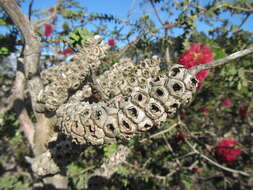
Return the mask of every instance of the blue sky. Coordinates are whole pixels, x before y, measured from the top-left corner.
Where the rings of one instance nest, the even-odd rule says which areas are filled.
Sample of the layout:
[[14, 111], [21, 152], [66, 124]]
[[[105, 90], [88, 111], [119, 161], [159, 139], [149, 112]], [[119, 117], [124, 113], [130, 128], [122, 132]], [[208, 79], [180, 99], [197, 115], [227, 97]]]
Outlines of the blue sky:
[[[112, 14], [116, 16], [122, 18], [126, 18], [130, 12], [131, 14], [130, 20], [131, 19], [135, 20], [145, 13], [149, 13], [151, 17], [156, 23], [158, 27], [161, 27], [157, 19], [154, 14], [154, 12], [150, 4], [148, 2], [144, 7], [140, 7], [140, 3], [144, 1], [142, 0], [88, 0], [79, 0], [80, 4], [85, 7], [87, 8], [88, 13], [105, 13]], [[56, 2], [56, 0], [34, 0], [34, 8], [42, 9], [46, 9], [53, 6]], [[248, 30], [253, 31], [253, 15], [251, 15], [251, 16], [248, 20], [242, 27]], [[211, 28], [208, 26], [198, 22], [197, 26], [199, 30], [206, 32]], [[31, 0], [25, 0], [25, 3], [23, 3], [22, 8], [25, 13], [29, 12], [28, 11], [28, 4]], [[171, 19], [168, 21], [173, 21], [173, 15], [171, 18], [164, 14], [160, 14], [164, 22], [167, 19]], [[231, 18], [234, 23], [240, 23], [240, 17], [236, 16], [233, 16], [233, 18]], [[181, 31], [177, 29], [174, 29], [171, 34], [172, 35], [177, 35]], [[227, 17], [225, 18], [230, 18], [230, 15], [229, 15], [225, 13], [221, 16]], [[113, 27], [113, 24], [108, 23], [108, 27]], [[202, 2], [206, 2], [208, 1], [204, 1]]]
[[[158, 28], [161, 28], [160, 24], [159, 24], [157, 19], [154, 14], [154, 12], [150, 4], [148, 2], [144, 7], [140, 7], [140, 3], [144, 1], [142, 0], [88, 0], [79, 0], [80, 4], [87, 8], [88, 13], [105, 13], [112, 14], [118, 17], [123, 18], [127, 18], [128, 14], [131, 13], [130, 19], [135, 20], [141, 16], [146, 13], [150, 14], [151, 18], [157, 23]], [[38, 9], [47, 9], [54, 6], [57, 0], [34, 0], [33, 8]], [[243, 26], [243, 28], [253, 32], [253, 14]], [[25, 0], [22, 4], [22, 9], [25, 14], [29, 13], [28, 12], [28, 5], [31, 0]], [[232, 18], [228, 14], [224, 13], [222, 16], [229, 18], [235, 23], [240, 23], [240, 17], [236, 16]], [[207, 32], [210, 28], [208, 26], [198, 22], [197, 28], [202, 31]], [[169, 17], [165, 14], [161, 14], [162, 20], [164, 21], [166, 20], [173, 21], [173, 16]], [[181, 31], [177, 29], [171, 31], [170, 35], [178, 35]], [[108, 23], [108, 27], [114, 27], [115, 25]], [[1, 26], [0, 31], [1, 33], [4, 30]], [[202, 2], [207, 2], [206, 0]]]

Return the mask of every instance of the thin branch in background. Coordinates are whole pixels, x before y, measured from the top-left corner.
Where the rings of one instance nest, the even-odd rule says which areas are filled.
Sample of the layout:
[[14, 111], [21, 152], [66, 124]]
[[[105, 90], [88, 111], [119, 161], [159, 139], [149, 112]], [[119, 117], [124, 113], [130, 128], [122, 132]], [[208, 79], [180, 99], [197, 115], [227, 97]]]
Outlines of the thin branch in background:
[[251, 14], [249, 13], [247, 14], [246, 15], [242, 20], [241, 24], [239, 26], [240, 29], [245, 23], [248, 19]]
[[156, 133], [152, 135], [147, 138], [142, 139], [140, 142], [141, 143], [143, 143], [149, 140], [150, 139], [155, 138], [168, 132], [175, 128], [177, 125], [178, 127], [178, 123], [176, 123], [172, 125], [168, 128]]
[[149, 0], [149, 1], [151, 4], [157, 18], [160, 24], [164, 27], [164, 23], [161, 18], [157, 10], [157, 9], [154, 4], [153, 0]]
[[225, 7], [235, 10], [241, 11], [247, 13], [253, 13], [253, 9], [249, 9], [235, 6], [226, 4], [224, 4], [223, 7]]
[[85, 190], [89, 190], [100, 189], [104, 185], [103, 182], [105, 182], [111, 179], [113, 175], [117, 172], [118, 167], [122, 164], [125, 163], [127, 158], [131, 151], [130, 150], [128, 147], [121, 145], [119, 145], [118, 149], [107, 159], [104, 161], [100, 168], [97, 169], [90, 177], [88, 181], [85, 185]]
[[32, 8], [34, 1], [35, 0], [31, 0], [29, 4], [28, 17], [29, 20], [31, 20], [32, 12]]
[[185, 141], [189, 146], [189, 148], [190, 146], [192, 150], [202, 158], [206, 160], [213, 165], [223, 170], [233, 173], [242, 175], [247, 177], [251, 176], [249, 174], [243, 171], [237, 170], [232, 169], [219, 164], [219, 163], [216, 162], [212, 160], [200, 152], [196, 150], [196, 149], [186, 138]]
[[221, 65], [228, 62], [236, 59], [249, 54], [252, 53], [253, 53], [253, 47], [249, 47], [249, 48], [239, 51], [229, 55], [229, 56], [213, 61], [209, 63], [195, 66], [190, 69], [189, 68], [189, 72], [193, 75], [195, 75], [199, 72], [203, 70], [211, 69]]
[[123, 57], [128, 50], [136, 46], [136, 45], [141, 38], [142, 37], [137, 37], [135, 40], [129, 43], [123, 48], [119, 51], [119, 53], [116, 58], [117, 59], [119, 59]]
[[54, 7], [49, 10], [46, 11], [50, 13], [50, 15], [48, 17], [42, 20], [38, 21], [34, 23], [35, 29], [37, 29], [43, 25], [50, 22], [50, 21], [55, 19], [57, 15], [58, 11], [61, 6], [61, 4], [59, 1]]
[[165, 58], [165, 60], [167, 63], [171, 62], [169, 46], [166, 42], [168, 41], [168, 31], [172, 28], [178, 25], [176, 23], [172, 24], [167, 23], [162, 21], [161, 17], [159, 13], [156, 8], [154, 3], [153, 0], [149, 0], [150, 3], [159, 22], [162, 26], [164, 30], [164, 36], [162, 44], [162, 48], [163, 46], [165, 50], [164, 54]]

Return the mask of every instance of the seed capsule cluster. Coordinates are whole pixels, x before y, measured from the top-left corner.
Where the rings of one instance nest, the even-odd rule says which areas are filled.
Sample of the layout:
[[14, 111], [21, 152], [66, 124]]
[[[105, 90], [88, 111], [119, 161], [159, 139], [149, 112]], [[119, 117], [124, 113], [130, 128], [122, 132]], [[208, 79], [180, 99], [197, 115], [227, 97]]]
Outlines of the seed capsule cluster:
[[103, 91], [103, 93], [107, 95], [108, 97], [112, 97], [116, 96], [120, 94], [127, 95], [129, 95], [134, 87], [141, 87], [143, 88], [148, 85], [151, 79], [157, 75], [160, 69], [159, 64], [160, 66], [160, 60], [158, 56], [153, 56], [151, 59], [147, 58], [140, 61], [139, 65], [135, 65], [130, 59], [126, 58], [119, 60], [119, 62], [113, 65], [110, 70], [107, 71], [98, 77], [97, 81]]
[[160, 125], [162, 122], [166, 121], [167, 117], [173, 116], [181, 105], [188, 104], [191, 100], [193, 94], [196, 90], [198, 83], [197, 79], [186, 71], [182, 65], [175, 65], [170, 68], [166, 74], [153, 78], [145, 88], [135, 87], [132, 88], [132, 92], [127, 96], [118, 96], [107, 102], [102, 102], [91, 104], [84, 102], [72, 102], [61, 105], [56, 113], [58, 120], [57, 125], [61, 132], [78, 144], [84, 145], [85, 144], [97, 145], [114, 142], [116, 138], [128, 139], [138, 133], [147, 131], [154, 126]]
[[43, 71], [41, 75], [42, 80], [45, 87], [39, 94], [37, 98], [37, 103], [44, 105], [41, 109], [36, 111], [44, 112], [47, 111], [52, 112], [56, 111], [59, 106], [67, 101], [71, 94], [80, 88], [85, 81], [86, 77], [89, 75], [90, 69], [94, 69], [99, 66], [100, 60], [102, 58], [105, 56], [105, 53], [109, 46], [102, 44], [102, 38], [98, 36], [94, 36], [94, 37], [86, 41], [80, 51], [76, 56], [75, 60], [70, 63], [62, 63], [58, 65], [49, 68]]

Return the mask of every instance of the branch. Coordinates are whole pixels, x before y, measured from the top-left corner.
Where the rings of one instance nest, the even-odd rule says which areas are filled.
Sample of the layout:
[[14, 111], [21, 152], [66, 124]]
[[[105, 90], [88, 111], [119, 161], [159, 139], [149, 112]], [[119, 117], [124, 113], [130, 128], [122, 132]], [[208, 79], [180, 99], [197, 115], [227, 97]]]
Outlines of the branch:
[[227, 57], [216, 60], [209, 63], [195, 66], [190, 69], [189, 70], [190, 74], [195, 75], [199, 72], [203, 70], [211, 69], [221, 65], [225, 63], [241, 57], [251, 53], [253, 53], [253, 47], [249, 47], [249, 48], [239, 51], [228, 56]]
[[250, 175], [248, 173], [238, 170], [236, 170], [223, 166], [216, 162], [212, 160], [197, 150], [196, 149], [186, 138], [185, 141], [189, 146], [190, 146], [192, 150], [202, 158], [206, 160], [213, 165], [223, 170], [233, 173], [237, 174], [241, 174], [241, 175], [249, 177]]
[[242, 12], [249, 13], [253, 13], [253, 9], [249, 9], [240, 7], [227, 4], [224, 4], [223, 7], [226, 8], [226, 7], [230, 9], [236, 10]]
[[54, 6], [52, 11], [50, 11], [51, 9], [46, 12], [50, 12], [50, 15], [46, 18], [42, 20], [35, 22], [34, 25], [35, 29], [36, 29], [49, 22], [50, 21], [55, 19], [57, 15], [58, 10], [61, 6], [61, 2], [60, 4], [59, 2]]
[[[36, 102], [38, 94], [43, 87], [41, 80], [39, 76], [39, 71], [40, 49], [40, 42], [38, 37], [33, 30], [32, 25], [27, 18], [20, 10], [15, 0], [0, 0], [1, 5], [6, 12], [10, 17], [14, 23], [20, 30], [25, 40], [24, 57], [22, 61], [24, 66], [25, 78], [22, 78], [22, 86], [26, 78], [28, 85], [28, 89], [31, 97], [33, 109], [34, 111], [36, 110], [37, 102]], [[45, 149], [41, 147], [39, 151], [37, 147], [43, 146], [47, 143], [48, 137], [47, 139], [49, 129], [48, 129], [51, 125], [49, 119], [43, 114], [39, 114], [35, 112], [37, 121], [35, 136], [35, 144], [33, 150], [36, 155], [43, 153]], [[20, 98], [24, 95], [19, 94]], [[36, 139], [43, 139], [43, 141], [37, 140]], [[18, 93], [24, 93], [19, 91]]]
[[28, 16], [29, 20], [31, 20], [32, 12], [32, 8], [34, 1], [35, 0], [31, 0], [29, 4], [29, 9]]
[[117, 171], [117, 167], [121, 164], [126, 161], [127, 157], [130, 153], [130, 149], [125, 146], [121, 145], [120, 145], [117, 150], [117, 151], [112, 154], [101, 166], [98, 170], [95, 171], [94, 175], [99, 176], [106, 177], [104, 178], [110, 179], [115, 172]]
[[34, 111], [35, 102], [37, 95], [42, 88], [43, 87], [40, 79], [38, 75], [39, 73], [39, 69], [40, 47], [40, 43], [39, 39], [36, 34], [35, 34], [31, 24], [26, 16], [21, 12], [19, 7], [16, 1], [14, 0], [0, 0], [1, 5], [17, 27], [19, 28], [23, 36], [25, 41], [24, 56], [24, 60], [25, 76], [28, 81], [28, 85], [29, 91], [32, 99], [33, 105], [33, 107]]
[[149, 0], [149, 1], [151, 4], [157, 18], [159, 22], [166, 31], [167, 31], [172, 28], [176, 26], [178, 25], [176, 23], [172, 24], [169, 24], [165, 22], [163, 22], [158, 12], [156, 7], [155, 6], [153, 2], [153, 0]]
[[149, 140], [150, 139], [155, 138], [161, 135], [163, 135], [168, 132], [172, 130], [173, 129], [178, 126], [178, 123], [176, 123], [172, 125], [168, 128], [154, 134], [148, 137], [141, 140], [140, 139], [140, 143], [143, 143]]
[[151, 4], [157, 18], [160, 24], [164, 27], [164, 23], [161, 18], [158, 12], [156, 7], [155, 6], [153, 2], [153, 0], [149, 0], [149, 1]]
[[13, 101], [14, 107], [14, 109], [20, 122], [22, 130], [23, 130], [24, 134], [28, 141], [31, 147], [33, 147], [33, 143], [34, 129], [33, 124], [25, 108], [24, 101], [24, 96], [25, 78], [24, 73], [20, 72], [22, 71], [17, 71], [16, 73], [16, 77], [13, 90], [12, 92], [14, 99], [13, 97], [14, 103]]

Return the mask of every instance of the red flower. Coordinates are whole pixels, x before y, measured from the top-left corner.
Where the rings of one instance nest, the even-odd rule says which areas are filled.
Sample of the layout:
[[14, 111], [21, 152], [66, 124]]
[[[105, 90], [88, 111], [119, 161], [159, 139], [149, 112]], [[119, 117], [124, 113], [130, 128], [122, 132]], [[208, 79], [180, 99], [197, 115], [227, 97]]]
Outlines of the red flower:
[[200, 81], [202, 82], [207, 76], [209, 72], [209, 70], [204, 70], [202, 71], [201, 71], [196, 74], [196, 78]]
[[191, 172], [194, 174], [199, 174], [200, 172], [200, 168], [192, 168]]
[[55, 8], [51, 7], [53, 8], [49, 8], [48, 11], [52, 13], [53, 12], [55, 11]]
[[177, 63], [184, 65], [186, 69], [187, 68], [191, 68], [193, 66], [201, 64], [205, 64], [211, 61], [212, 61], [213, 57], [213, 53], [210, 51], [210, 47], [209, 46], [205, 46], [198, 43], [192, 43], [190, 49], [185, 52], [186, 53], [181, 54], [179, 58], [179, 62]]
[[203, 115], [208, 115], [209, 111], [208, 112], [208, 108], [203, 108], [201, 111], [201, 113], [205, 114]]
[[[190, 49], [186, 51], [182, 54], [179, 57], [178, 65], [179, 64], [184, 65], [185, 69], [186, 67], [187, 69], [200, 64], [205, 64], [212, 61], [213, 59], [213, 54], [211, 51], [209, 46], [198, 44], [200, 43], [192, 43]], [[199, 85], [201, 85], [201, 82], [205, 79], [208, 74], [209, 71], [207, 70], [203, 70], [205, 71], [200, 71], [200, 72], [196, 74], [196, 78], [200, 81]], [[201, 88], [202, 87], [198, 88], [201, 89]]]
[[247, 106], [244, 104], [240, 104], [239, 109], [239, 114], [242, 119], [246, 118], [247, 114]]
[[65, 56], [69, 54], [74, 54], [75, 53], [71, 48], [67, 48], [60, 53], [63, 54]]
[[48, 37], [49, 36], [52, 34], [53, 30], [53, 26], [50, 24], [44, 24], [44, 36]]
[[113, 39], [109, 39], [108, 41], [108, 45], [112, 47], [116, 46], [115, 45], [115, 41]]
[[188, 136], [189, 135], [183, 134], [179, 134], [175, 137], [177, 141], [181, 141], [185, 140]]
[[217, 146], [215, 150], [215, 154], [218, 160], [225, 163], [232, 163], [237, 160], [240, 155], [241, 155], [242, 151], [240, 148], [234, 148], [234, 146], [238, 143], [234, 140], [229, 139], [225, 139], [221, 141], [220, 141]]
[[229, 108], [233, 106], [232, 100], [229, 98], [224, 98], [222, 101], [222, 103], [224, 107], [228, 107]]

